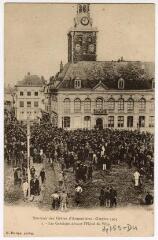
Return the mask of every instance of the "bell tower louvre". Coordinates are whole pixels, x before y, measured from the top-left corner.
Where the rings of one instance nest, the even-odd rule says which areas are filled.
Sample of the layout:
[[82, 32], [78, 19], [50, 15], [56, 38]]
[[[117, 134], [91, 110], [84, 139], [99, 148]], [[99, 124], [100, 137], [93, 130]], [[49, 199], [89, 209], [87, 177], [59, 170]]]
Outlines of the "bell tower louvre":
[[96, 48], [97, 34], [98, 30], [97, 29], [92, 27], [92, 19], [90, 16], [90, 4], [88, 3], [82, 3], [77, 4], [77, 13], [75, 18], [74, 19], [74, 27], [69, 30], [68, 35], [68, 62], [77, 63], [75, 62], [84, 61], [96, 61]]

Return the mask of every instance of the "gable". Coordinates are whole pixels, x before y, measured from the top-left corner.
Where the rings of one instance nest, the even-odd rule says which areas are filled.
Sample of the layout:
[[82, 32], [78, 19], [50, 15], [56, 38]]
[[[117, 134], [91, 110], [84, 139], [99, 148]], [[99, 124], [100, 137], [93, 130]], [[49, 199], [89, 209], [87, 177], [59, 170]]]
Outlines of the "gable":
[[93, 90], [98, 91], [103, 91], [108, 89], [108, 87], [100, 81], [93, 89]]

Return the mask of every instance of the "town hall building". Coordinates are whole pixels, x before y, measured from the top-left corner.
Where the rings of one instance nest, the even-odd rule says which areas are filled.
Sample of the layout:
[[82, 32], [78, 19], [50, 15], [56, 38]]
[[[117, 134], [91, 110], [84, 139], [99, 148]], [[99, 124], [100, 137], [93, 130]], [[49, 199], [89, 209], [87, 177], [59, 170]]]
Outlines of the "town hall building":
[[68, 35], [68, 62], [63, 66], [61, 62], [60, 71], [45, 88], [46, 104], [45, 108], [51, 115], [52, 120], [55, 118], [58, 127], [70, 130], [70, 129], [87, 128], [85, 129], [100, 128], [98, 129], [106, 128], [129, 129], [133, 130], [135, 129], [152, 132], [154, 129], [154, 63], [150, 62], [132, 61], [125, 61], [122, 56], [118, 61], [97, 61], [97, 36], [99, 33], [97, 29], [93, 27], [93, 25], [90, 13], [90, 4], [84, 3], [79, 3], [77, 6], [77, 13], [74, 22], [74, 27], [69, 30]]

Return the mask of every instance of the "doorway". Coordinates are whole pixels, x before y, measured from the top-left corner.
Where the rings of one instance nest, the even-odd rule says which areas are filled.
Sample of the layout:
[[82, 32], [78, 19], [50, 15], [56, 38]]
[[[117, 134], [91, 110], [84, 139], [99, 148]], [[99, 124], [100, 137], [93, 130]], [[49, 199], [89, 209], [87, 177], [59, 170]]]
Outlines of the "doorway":
[[96, 126], [99, 130], [103, 129], [103, 119], [102, 118], [98, 118], [97, 120], [96, 118]]
[[89, 129], [91, 128], [91, 117], [89, 116], [85, 116], [84, 119], [84, 128]]

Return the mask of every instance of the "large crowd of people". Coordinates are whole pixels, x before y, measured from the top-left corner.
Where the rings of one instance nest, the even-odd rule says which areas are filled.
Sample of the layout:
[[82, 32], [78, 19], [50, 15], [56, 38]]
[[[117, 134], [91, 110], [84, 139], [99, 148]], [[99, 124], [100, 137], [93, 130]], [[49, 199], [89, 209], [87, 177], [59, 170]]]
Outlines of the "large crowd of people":
[[39, 126], [34, 129], [32, 138], [31, 142], [32, 144], [31, 151], [34, 158], [36, 152], [40, 155], [41, 150], [49, 160], [51, 162], [56, 160], [60, 161], [63, 169], [72, 167], [76, 177], [76, 181], [82, 180], [85, 181], [92, 178], [92, 173], [94, 169], [101, 170], [105, 170], [110, 171], [112, 164], [119, 164], [122, 162], [128, 163], [127, 164], [130, 169], [134, 166], [143, 174], [152, 179], [153, 179], [153, 168], [154, 163], [153, 159], [154, 147], [154, 139], [152, 134], [148, 133], [143, 133], [136, 131], [105, 129], [99, 131], [94, 129], [90, 130], [79, 130], [67, 131], [63, 129], [52, 128], [48, 125], [40, 127]]
[[[51, 164], [56, 161], [60, 162], [62, 171], [70, 169], [73, 171], [77, 185], [83, 182], [91, 181], [93, 177], [93, 171], [98, 170], [110, 172], [112, 165], [118, 165], [122, 163], [126, 163], [129, 169], [133, 167], [135, 168], [137, 173], [134, 174], [135, 182], [135, 186], [139, 185], [138, 181], [140, 180], [139, 175], [143, 175], [147, 178], [153, 180], [154, 176], [154, 138], [153, 134], [143, 132], [135, 131], [112, 129], [104, 129], [100, 130], [94, 129], [89, 130], [85, 129], [71, 130], [70, 131], [59, 128], [54, 128], [51, 124], [48, 123], [44, 124], [35, 124], [31, 126], [30, 151], [33, 162], [42, 162], [44, 158]], [[26, 149], [27, 145], [26, 140], [26, 136], [17, 123], [13, 125], [7, 125], [5, 128], [5, 158], [9, 164], [11, 158], [17, 159], [15, 161], [17, 169], [19, 167], [26, 168], [27, 164], [27, 159]], [[105, 197], [104, 199], [105, 205], [111, 206], [115, 205], [116, 193], [113, 199], [108, 201]], [[113, 188], [108, 190], [109, 194], [114, 192]], [[32, 178], [32, 182], [36, 182], [35, 175]], [[104, 204], [100, 199], [100, 204]], [[101, 194], [100, 198], [103, 199]]]

